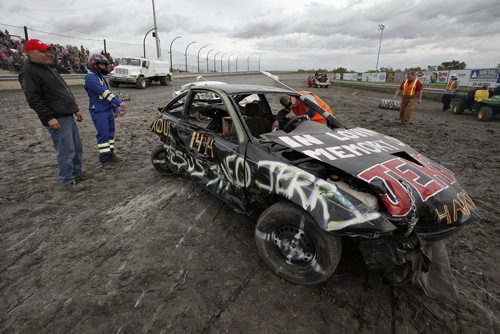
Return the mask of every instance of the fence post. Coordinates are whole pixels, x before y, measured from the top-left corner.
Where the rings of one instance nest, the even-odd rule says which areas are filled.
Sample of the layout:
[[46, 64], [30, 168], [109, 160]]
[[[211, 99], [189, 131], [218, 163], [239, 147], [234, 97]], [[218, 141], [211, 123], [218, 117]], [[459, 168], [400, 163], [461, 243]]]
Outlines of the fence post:
[[104, 40], [104, 54], [107, 54], [106, 45], [106, 41], [104, 38], [103, 42]]
[[26, 26], [24, 26], [25, 41], [27, 41], [29, 39], [28, 36], [28, 31]]

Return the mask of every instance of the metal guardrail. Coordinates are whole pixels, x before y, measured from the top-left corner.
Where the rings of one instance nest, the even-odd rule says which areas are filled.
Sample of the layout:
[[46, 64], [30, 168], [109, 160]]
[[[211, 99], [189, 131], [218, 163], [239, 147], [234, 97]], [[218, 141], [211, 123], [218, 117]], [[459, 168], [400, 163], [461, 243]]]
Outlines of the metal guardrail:
[[[18, 80], [18, 76], [17, 74], [15, 75], [0, 75], [0, 81], [16, 81]], [[64, 74], [61, 76], [65, 79], [83, 79], [85, 76], [85, 74]]]
[[[364, 86], [378, 88], [384, 88], [397, 89], [399, 86], [399, 84], [391, 84], [385, 83], [381, 84], [375, 83], [360, 82], [354, 81], [344, 81], [334, 80], [330, 82], [333, 84], [337, 83], [353, 85]], [[439, 94], [443, 94], [444, 88], [425, 88], [424, 86], [423, 93]]]

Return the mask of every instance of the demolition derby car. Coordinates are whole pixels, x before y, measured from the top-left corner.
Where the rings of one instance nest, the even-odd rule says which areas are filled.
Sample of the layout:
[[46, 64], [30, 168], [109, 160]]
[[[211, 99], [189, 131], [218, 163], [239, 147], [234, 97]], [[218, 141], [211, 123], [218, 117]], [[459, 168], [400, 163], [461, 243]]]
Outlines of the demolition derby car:
[[330, 80], [327, 75], [326, 73], [317, 73], [317, 74], [309, 76], [308, 75], [307, 82], [307, 86], [309, 87], [322, 88], [328, 88], [330, 85]]
[[[286, 280], [301, 284], [316, 284], [329, 278], [335, 270], [341, 256], [343, 239], [351, 238], [359, 249], [368, 268], [381, 270], [389, 281], [396, 283], [404, 282], [414, 274], [429, 272], [436, 254], [431, 249], [434, 243], [444, 241], [463, 226], [479, 219], [475, 204], [458, 183], [453, 173], [422, 155], [399, 140], [364, 128], [346, 128], [336, 120], [330, 127], [300, 117], [287, 119], [276, 132], [272, 130], [274, 115], [280, 109], [279, 98], [284, 95], [295, 96], [311, 109], [321, 112], [321, 108], [312, 101], [291, 90], [264, 86], [226, 84], [198, 87], [194, 87], [175, 98], [162, 109], [151, 125], [151, 130], [158, 135], [161, 143], [151, 154], [152, 164], [159, 173], [167, 175], [174, 173], [186, 174], [239, 212], [258, 217], [255, 229], [255, 239], [259, 254], [272, 271]], [[192, 116], [199, 113], [201, 117]]]

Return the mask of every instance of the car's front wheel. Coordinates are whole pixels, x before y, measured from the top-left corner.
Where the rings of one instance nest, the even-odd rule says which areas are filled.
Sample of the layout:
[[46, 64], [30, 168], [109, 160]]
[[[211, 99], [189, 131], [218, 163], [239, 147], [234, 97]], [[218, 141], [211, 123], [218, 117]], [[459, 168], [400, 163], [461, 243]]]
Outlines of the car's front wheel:
[[168, 176], [173, 174], [174, 173], [170, 167], [169, 168], [168, 162], [167, 155], [163, 145], [159, 145], [152, 151], [151, 156], [151, 161], [155, 169], [162, 175]]
[[299, 284], [312, 285], [322, 282], [329, 278], [335, 270], [341, 257], [341, 239], [321, 229], [310, 215], [301, 208], [291, 202], [277, 202], [263, 212], [259, 218], [255, 230], [255, 236], [258, 252], [263, 261], [278, 275], [288, 281]]

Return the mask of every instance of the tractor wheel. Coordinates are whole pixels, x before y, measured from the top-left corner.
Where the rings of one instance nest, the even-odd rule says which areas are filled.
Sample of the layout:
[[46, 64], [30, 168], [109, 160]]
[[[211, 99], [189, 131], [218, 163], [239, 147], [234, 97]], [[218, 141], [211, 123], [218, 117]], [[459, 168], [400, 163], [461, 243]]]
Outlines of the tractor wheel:
[[493, 110], [491, 106], [485, 105], [481, 105], [478, 110], [477, 117], [479, 121], [490, 121], [493, 116]]
[[465, 105], [463, 101], [458, 101], [460, 102], [455, 103], [452, 108], [452, 112], [455, 114], [463, 114], [465, 109]]

